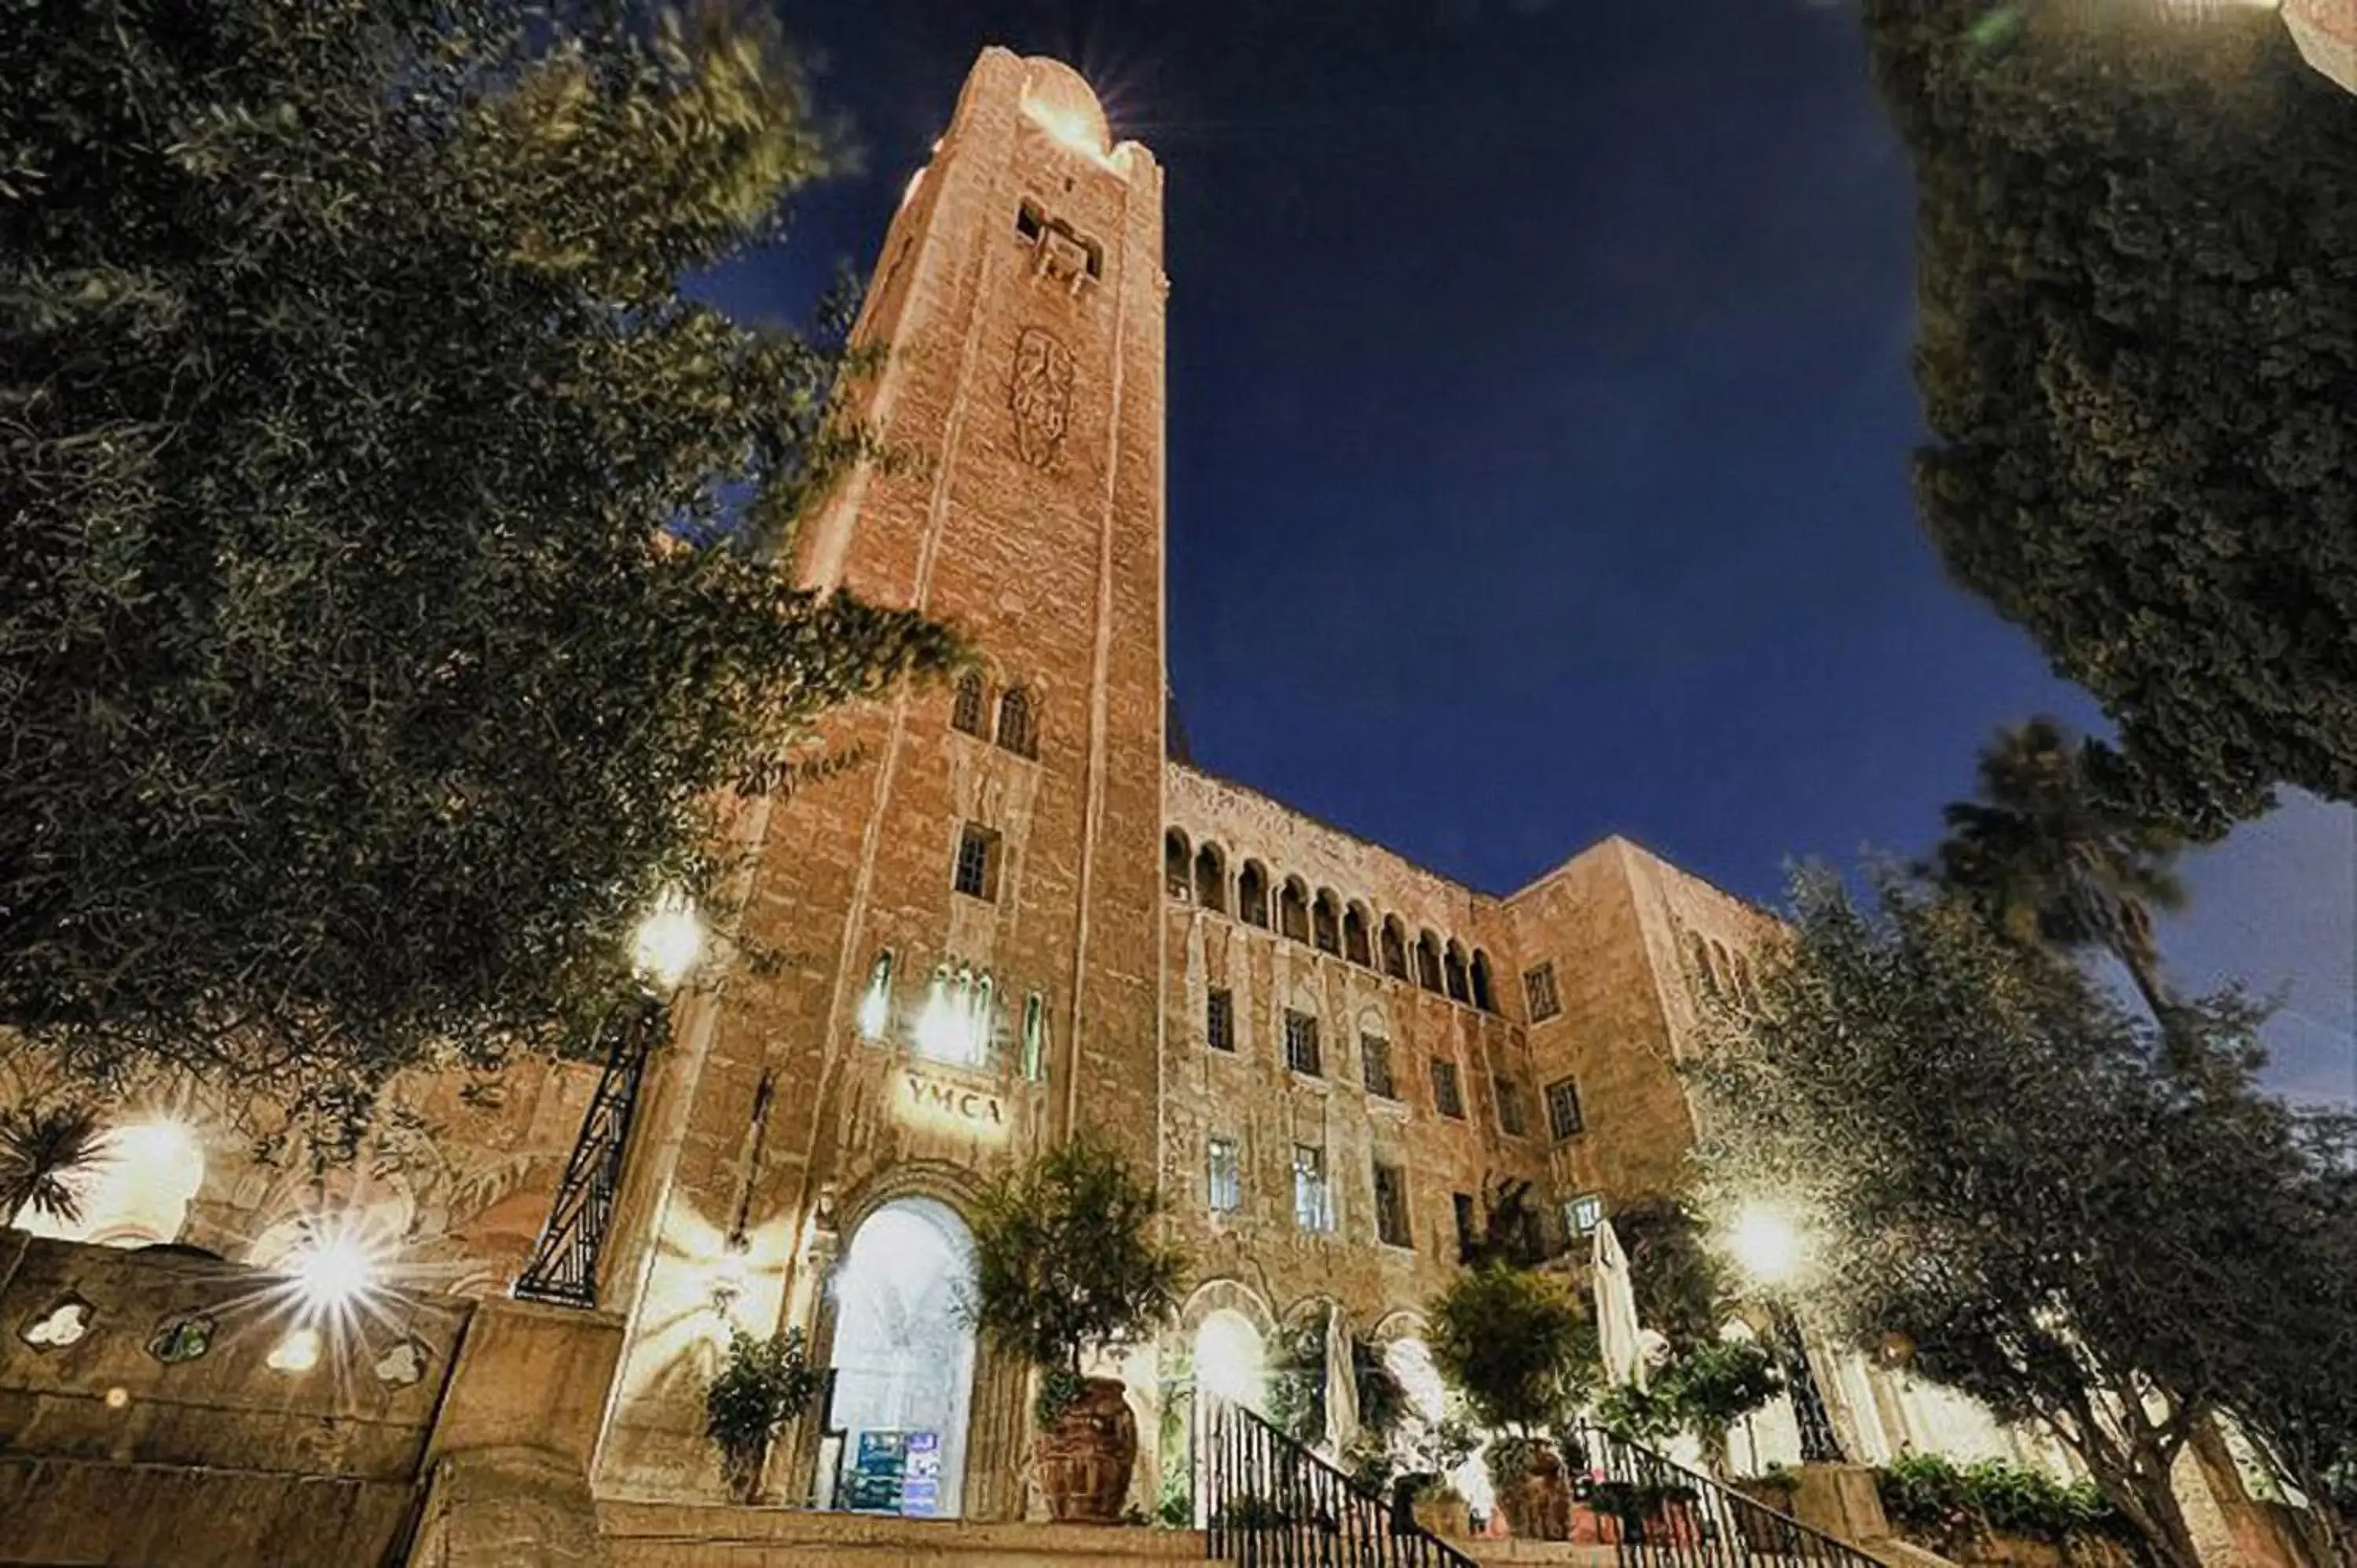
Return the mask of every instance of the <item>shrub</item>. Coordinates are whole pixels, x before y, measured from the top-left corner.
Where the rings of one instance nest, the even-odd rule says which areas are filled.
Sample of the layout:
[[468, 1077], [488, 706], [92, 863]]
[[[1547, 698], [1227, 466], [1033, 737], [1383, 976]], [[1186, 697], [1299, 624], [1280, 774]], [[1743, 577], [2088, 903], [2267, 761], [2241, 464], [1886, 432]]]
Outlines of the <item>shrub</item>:
[[816, 1394], [821, 1374], [807, 1363], [802, 1332], [797, 1327], [761, 1340], [732, 1328], [727, 1354], [705, 1392], [705, 1434], [731, 1462], [742, 1466], [756, 1464], [768, 1444], [784, 1425], [801, 1416]]
[[2126, 1539], [2132, 1533], [2091, 1482], [2064, 1485], [2038, 1470], [1999, 1460], [1985, 1460], [1961, 1466], [1940, 1455], [1910, 1455], [1899, 1458], [1877, 1473], [1878, 1487], [1887, 1516], [1902, 1529], [1943, 1542], [1984, 1532], [2018, 1536], [2060, 1544], [2084, 1538]]
[[1582, 1306], [1565, 1286], [1552, 1279], [1493, 1261], [1459, 1274], [1432, 1305], [1432, 1354], [1438, 1368], [1463, 1393], [1476, 1414], [1489, 1426], [1523, 1433], [1557, 1419], [1577, 1400], [1595, 1375], [1591, 1332]]

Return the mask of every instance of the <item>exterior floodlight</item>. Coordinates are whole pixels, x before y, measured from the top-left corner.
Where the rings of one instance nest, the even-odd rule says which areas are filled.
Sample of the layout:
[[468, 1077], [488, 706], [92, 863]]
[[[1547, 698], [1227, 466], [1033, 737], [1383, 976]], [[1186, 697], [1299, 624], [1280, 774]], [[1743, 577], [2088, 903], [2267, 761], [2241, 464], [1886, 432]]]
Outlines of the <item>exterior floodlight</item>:
[[702, 951], [705, 929], [692, 903], [679, 893], [666, 893], [633, 932], [632, 952], [634, 968], [640, 976], [665, 992], [676, 989], [694, 969]]
[[1789, 1282], [1797, 1271], [1801, 1261], [1802, 1244], [1798, 1231], [1787, 1217], [1771, 1209], [1754, 1208], [1740, 1212], [1727, 1234], [1729, 1251], [1755, 1283], [1770, 1287]]
[[375, 1289], [379, 1282], [379, 1270], [370, 1251], [351, 1230], [344, 1229], [331, 1234], [317, 1235], [294, 1256], [289, 1272], [303, 1306], [314, 1316], [340, 1314]]
[[317, 1364], [321, 1350], [321, 1337], [317, 1327], [300, 1326], [291, 1330], [269, 1354], [266, 1363], [270, 1369], [285, 1373], [298, 1374], [309, 1371]]

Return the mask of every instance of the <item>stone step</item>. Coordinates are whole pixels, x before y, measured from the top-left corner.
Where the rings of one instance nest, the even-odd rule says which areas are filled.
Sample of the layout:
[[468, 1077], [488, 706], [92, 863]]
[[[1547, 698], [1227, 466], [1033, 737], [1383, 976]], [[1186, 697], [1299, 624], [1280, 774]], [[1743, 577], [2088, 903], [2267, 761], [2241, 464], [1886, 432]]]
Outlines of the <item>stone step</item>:
[[737, 1505], [602, 1501], [598, 1506], [599, 1529], [614, 1568], [1168, 1568], [1176, 1563], [1205, 1561], [1206, 1545], [1202, 1531], [1028, 1523], [984, 1524]]

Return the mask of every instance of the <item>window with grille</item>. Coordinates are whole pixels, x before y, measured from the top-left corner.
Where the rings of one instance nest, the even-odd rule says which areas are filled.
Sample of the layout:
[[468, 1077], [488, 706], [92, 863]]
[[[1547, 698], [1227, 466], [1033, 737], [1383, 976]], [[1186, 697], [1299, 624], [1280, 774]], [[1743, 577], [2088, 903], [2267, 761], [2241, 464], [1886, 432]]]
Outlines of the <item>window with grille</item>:
[[1445, 1058], [1434, 1058], [1431, 1063], [1431, 1077], [1436, 1108], [1440, 1115], [1462, 1121], [1465, 1113], [1460, 1077], [1456, 1062]]
[[1232, 997], [1232, 991], [1226, 988], [1211, 988], [1207, 994], [1206, 1023], [1207, 1043], [1211, 1048], [1232, 1052], [1235, 1049]]
[[952, 885], [957, 892], [986, 901], [996, 900], [1000, 854], [1000, 834], [969, 822], [962, 831], [955, 859]]
[[1401, 1165], [1378, 1161], [1373, 1164], [1373, 1193], [1378, 1240], [1385, 1244], [1399, 1247], [1413, 1246], [1405, 1173]]
[[1494, 1078], [1493, 1087], [1497, 1101], [1498, 1120], [1501, 1131], [1511, 1136], [1522, 1136], [1526, 1133], [1527, 1126], [1520, 1084], [1505, 1078]]
[[996, 743], [1001, 747], [1027, 758], [1037, 757], [1036, 727], [1028, 693], [1019, 687], [1008, 691], [1002, 696], [998, 711]]
[[1555, 1015], [1561, 1011], [1552, 962], [1546, 961], [1526, 971], [1523, 977], [1530, 1017], [1533, 1022], [1544, 1021]]
[[1390, 1042], [1382, 1036], [1363, 1032], [1361, 1036], [1361, 1054], [1364, 1086], [1371, 1092], [1387, 1099], [1397, 1099], [1392, 1066]]
[[980, 673], [969, 671], [959, 677], [955, 687], [951, 722], [953, 729], [977, 736], [983, 735], [985, 705], [985, 684]]
[[1567, 1077], [1551, 1083], [1546, 1089], [1546, 1107], [1551, 1135], [1558, 1143], [1572, 1137], [1584, 1131], [1584, 1121], [1575, 1079]]
[[1587, 1195], [1566, 1200], [1563, 1207], [1566, 1235], [1575, 1240], [1589, 1237], [1603, 1221], [1603, 1202], [1600, 1195]]
[[1331, 1233], [1335, 1228], [1334, 1207], [1322, 1149], [1309, 1145], [1296, 1144], [1293, 1153], [1294, 1195], [1297, 1227], [1301, 1230], [1317, 1233]]
[[1241, 1209], [1241, 1171], [1238, 1144], [1232, 1138], [1214, 1136], [1207, 1140], [1207, 1205], [1213, 1213], [1232, 1213]]
[[1311, 1015], [1288, 1009], [1284, 1015], [1285, 1041], [1286, 1064], [1291, 1070], [1311, 1076], [1323, 1076], [1317, 1019]]

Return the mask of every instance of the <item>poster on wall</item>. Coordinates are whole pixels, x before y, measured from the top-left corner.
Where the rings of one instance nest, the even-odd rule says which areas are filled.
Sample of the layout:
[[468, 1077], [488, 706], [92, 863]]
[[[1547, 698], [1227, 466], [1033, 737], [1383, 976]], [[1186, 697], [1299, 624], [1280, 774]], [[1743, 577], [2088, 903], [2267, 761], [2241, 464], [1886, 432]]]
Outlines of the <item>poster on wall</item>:
[[896, 1430], [867, 1430], [859, 1432], [853, 1466], [841, 1490], [841, 1507], [853, 1511], [900, 1512], [909, 1434]]
[[907, 1434], [899, 1512], [908, 1517], [932, 1517], [939, 1512], [939, 1494], [942, 1456], [939, 1433], [928, 1431], [916, 1431]]

